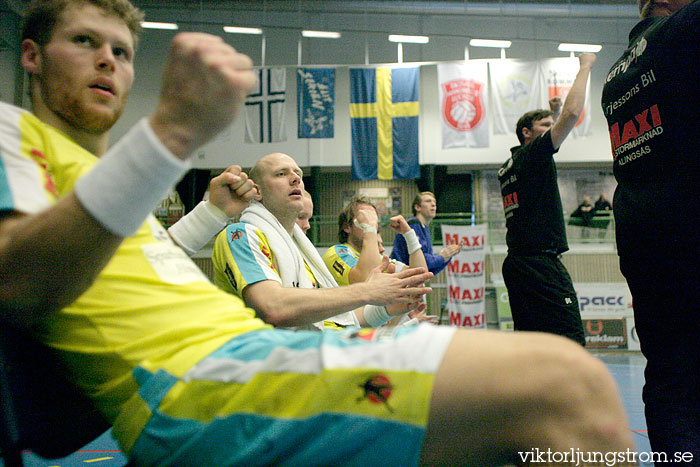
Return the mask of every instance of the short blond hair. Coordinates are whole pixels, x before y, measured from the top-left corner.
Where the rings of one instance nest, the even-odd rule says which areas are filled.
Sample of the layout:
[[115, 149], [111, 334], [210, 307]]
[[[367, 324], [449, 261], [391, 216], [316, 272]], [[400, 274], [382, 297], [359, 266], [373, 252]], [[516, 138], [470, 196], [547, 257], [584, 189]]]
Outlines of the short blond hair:
[[351, 226], [355, 216], [355, 210], [361, 205], [369, 205], [376, 210], [376, 207], [369, 197], [365, 195], [357, 195], [352, 197], [348, 203], [338, 216], [338, 239], [341, 244], [347, 243], [349, 236], [345, 229], [346, 226]]
[[415, 197], [412, 204], [412, 208], [413, 216], [417, 216], [417, 211], [416, 206], [420, 206], [421, 205], [423, 196], [428, 195], [432, 197], [432, 198], [436, 200], [436, 196], [432, 192], [428, 191], [424, 191], [419, 193], [418, 193]]
[[32, 0], [28, 7], [22, 34], [22, 40], [31, 39], [41, 47], [45, 46], [50, 42], [52, 35], [62, 13], [71, 5], [93, 5], [103, 10], [107, 13], [124, 21], [131, 33], [134, 47], [138, 45], [138, 37], [141, 31], [141, 23], [144, 18], [144, 13], [133, 5], [127, 0]]

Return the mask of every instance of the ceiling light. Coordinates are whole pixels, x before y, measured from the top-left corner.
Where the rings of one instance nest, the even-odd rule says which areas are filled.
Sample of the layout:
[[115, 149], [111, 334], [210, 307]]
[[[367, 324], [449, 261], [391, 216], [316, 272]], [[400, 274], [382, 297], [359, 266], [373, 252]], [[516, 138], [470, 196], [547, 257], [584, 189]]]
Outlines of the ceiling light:
[[225, 26], [224, 25], [223, 30], [227, 33], [248, 34], [252, 34], [259, 35], [263, 33], [262, 29], [258, 28], [243, 27]]
[[429, 36], [420, 36], [398, 35], [389, 35], [388, 39], [392, 42], [405, 43], [419, 43], [424, 44], [429, 42]]
[[498, 40], [476, 39], [471, 39], [469, 43], [470, 46], [481, 47], [506, 48], [510, 48], [513, 42], [506, 40]]
[[587, 44], [565, 43], [560, 43], [558, 47], [558, 51], [577, 52], [588, 52], [597, 53], [602, 49], [602, 45], [594, 44]]
[[341, 37], [341, 34], [338, 32], [326, 31], [304, 30], [302, 32], [302, 37], [317, 38], [322, 38], [337, 39]]
[[143, 21], [141, 23], [141, 27], [147, 29], [157, 29], [174, 30], [178, 30], [178, 25], [174, 23], [153, 22]]

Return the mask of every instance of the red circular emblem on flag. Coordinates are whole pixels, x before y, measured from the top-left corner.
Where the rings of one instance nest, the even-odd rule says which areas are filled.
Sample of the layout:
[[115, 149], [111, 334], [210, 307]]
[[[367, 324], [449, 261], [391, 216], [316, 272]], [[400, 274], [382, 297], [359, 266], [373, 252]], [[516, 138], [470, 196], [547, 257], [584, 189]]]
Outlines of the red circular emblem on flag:
[[460, 79], [455, 79], [442, 84], [444, 94], [442, 110], [442, 116], [448, 126], [458, 131], [466, 131], [472, 129], [480, 123], [483, 117], [483, 112], [481, 100], [481, 92], [482, 84], [472, 80]]

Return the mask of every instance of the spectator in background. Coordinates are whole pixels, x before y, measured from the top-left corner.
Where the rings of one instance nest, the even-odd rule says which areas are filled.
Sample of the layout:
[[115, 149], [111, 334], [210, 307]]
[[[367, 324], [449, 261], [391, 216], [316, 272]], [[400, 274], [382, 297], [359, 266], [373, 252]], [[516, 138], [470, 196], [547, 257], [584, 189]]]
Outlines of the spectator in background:
[[605, 193], [601, 193], [599, 197], [594, 206], [595, 215], [599, 215], [612, 210], [612, 206], [610, 202], [609, 202]]
[[579, 221], [582, 228], [581, 235], [582, 238], [588, 238], [590, 233], [589, 228], [592, 227], [592, 222], [594, 214], [594, 207], [589, 196], [584, 196], [582, 201], [571, 215], [571, 220]]
[[[460, 251], [462, 245], [458, 244], [445, 246], [438, 255], [434, 255], [432, 244], [429, 225], [436, 215], [436, 199], [434, 194], [428, 191], [417, 194], [412, 204], [412, 208], [414, 216], [407, 220], [408, 224], [416, 233], [428, 267], [429, 271], [436, 275], [446, 267], [452, 257]], [[409, 253], [405, 236], [397, 233], [394, 238], [393, 248], [390, 258], [409, 264]]]
[[612, 213], [612, 204], [609, 202], [605, 193], [601, 193], [594, 206], [595, 225], [599, 230], [599, 238], [604, 238], [606, 235]]
[[581, 218], [584, 227], [587, 227], [591, 225], [591, 221], [594, 214], [594, 207], [589, 196], [584, 196], [582, 201], [577, 208], [571, 215], [573, 217]]

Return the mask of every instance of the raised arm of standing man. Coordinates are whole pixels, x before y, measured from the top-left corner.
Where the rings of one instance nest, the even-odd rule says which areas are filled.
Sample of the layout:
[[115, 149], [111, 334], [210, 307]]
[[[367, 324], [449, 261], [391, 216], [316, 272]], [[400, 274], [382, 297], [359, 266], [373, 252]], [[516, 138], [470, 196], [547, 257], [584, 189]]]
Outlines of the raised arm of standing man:
[[580, 68], [575, 78], [571, 88], [562, 107], [561, 114], [556, 120], [551, 130], [551, 137], [554, 149], [558, 149], [575, 125], [579, 118], [584, 107], [586, 92], [586, 85], [592, 67], [596, 59], [595, 55], [591, 53], [582, 53], [579, 57]]

